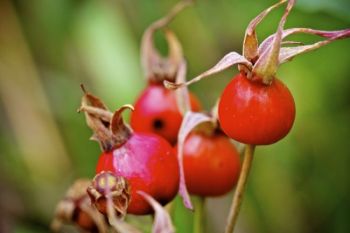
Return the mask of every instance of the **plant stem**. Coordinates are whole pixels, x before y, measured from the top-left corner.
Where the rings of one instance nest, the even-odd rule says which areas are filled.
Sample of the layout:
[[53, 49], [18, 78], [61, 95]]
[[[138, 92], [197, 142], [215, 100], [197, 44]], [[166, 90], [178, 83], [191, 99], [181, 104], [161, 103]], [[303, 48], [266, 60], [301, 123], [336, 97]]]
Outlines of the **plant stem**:
[[250, 145], [246, 144], [244, 155], [242, 167], [239, 178], [236, 190], [234, 194], [229, 214], [225, 231], [225, 233], [233, 233], [234, 228], [240, 211], [241, 203], [242, 205], [243, 196], [247, 182], [248, 175], [252, 164], [255, 146], [254, 145]]
[[203, 233], [203, 227], [202, 229], [203, 223], [203, 219], [204, 201], [205, 201], [204, 197], [197, 197], [193, 199], [194, 201], [195, 210], [194, 213], [194, 220], [193, 233]]

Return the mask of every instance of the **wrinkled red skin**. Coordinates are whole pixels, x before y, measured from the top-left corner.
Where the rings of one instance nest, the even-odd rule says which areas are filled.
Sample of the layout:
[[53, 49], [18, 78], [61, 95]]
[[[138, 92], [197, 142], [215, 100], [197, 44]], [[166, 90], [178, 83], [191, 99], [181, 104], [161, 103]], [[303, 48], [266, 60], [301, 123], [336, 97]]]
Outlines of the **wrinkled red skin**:
[[147, 133], [140, 133], [134, 132], [132, 136], [128, 139], [126, 143], [110, 152], [105, 152], [100, 157], [96, 169], [97, 174], [102, 171], [110, 171], [117, 175], [127, 179], [131, 188], [131, 200], [127, 212], [131, 214], [141, 215], [148, 214], [153, 212], [151, 206], [136, 191], [143, 191], [149, 194], [159, 202], [164, 205], [173, 199], [177, 193], [179, 184], [179, 168], [177, 159], [170, 144], [164, 139], [156, 135]]
[[221, 96], [219, 104], [219, 122], [224, 132], [230, 137], [242, 143], [256, 145], [268, 145], [277, 142], [287, 135], [293, 124], [295, 117], [295, 105], [293, 97], [288, 88], [278, 79], [274, 78], [271, 85], [266, 85], [258, 81], [251, 81], [243, 74], [238, 74], [226, 87]]
[[240, 163], [239, 154], [234, 145], [230, 142], [228, 137], [220, 133], [210, 136], [200, 133], [192, 133], [185, 139], [183, 159], [186, 183], [189, 193], [203, 197], [224, 195], [231, 190], [236, 184], [239, 176], [240, 168]]
[[[134, 130], [140, 132], [150, 132], [155, 133], [165, 138], [173, 145], [174, 145], [177, 139], [177, 135], [182, 121], [182, 116], [177, 106], [175, 92], [172, 90], [167, 89], [161, 84], [154, 84], [150, 83], [140, 96], [134, 105], [136, 109], [132, 112], [131, 119], [131, 125]], [[199, 101], [194, 95], [190, 93], [190, 103], [193, 111], [198, 111], [201, 109]]]

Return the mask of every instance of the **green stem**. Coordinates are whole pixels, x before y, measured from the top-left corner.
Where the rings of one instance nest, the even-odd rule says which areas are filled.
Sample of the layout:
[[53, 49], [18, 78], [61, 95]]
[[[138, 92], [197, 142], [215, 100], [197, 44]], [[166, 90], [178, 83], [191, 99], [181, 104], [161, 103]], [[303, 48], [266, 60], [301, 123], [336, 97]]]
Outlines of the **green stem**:
[[233, 233], [234, 228], [240, 211], [241, 203], [242, 205], [243, 196], [247, 182], [247, 180], [249, 173], [252, 164], [255, 146], [253, 145], [246, 145], [244, 155], [243, 163], [235, 193], [234, 194], [229, 214], [225, 231], [225, 233]]
[[195, 206], [194, 215], [194, 220], [193, 233], [203, 233], [203, 220], [204, 202], [204, 197], [195, 197], [194, 199], [193, 197], [194, 203], [194, 208]]

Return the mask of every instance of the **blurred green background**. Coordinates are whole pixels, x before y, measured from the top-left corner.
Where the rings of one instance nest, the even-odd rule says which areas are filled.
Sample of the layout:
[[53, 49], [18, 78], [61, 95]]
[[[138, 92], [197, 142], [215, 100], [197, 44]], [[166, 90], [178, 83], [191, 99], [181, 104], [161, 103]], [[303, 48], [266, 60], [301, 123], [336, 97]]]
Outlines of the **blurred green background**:
[[[49, 232], [48, 226], [53, 214], [55, 205], [72, 181], [79, 177], [93, 177], [95, 164], [100, 152], [97, 144], [88, 140], [91, 133], [85, 124], [84, 115], [76, 113], [82, 93], [78, 85], [83, 82], [89, 90], [102, 98], [112, 110], [125, 103], [132, 103], [146, 84], [140, 68], [139, 50], [142, 33], [149, 24], [166, 13], [177, 1], [146, 0], [31, 0], [0, 0], [0, 6], [0, 164], [0, 232]], [[350, 39], [335, 42], [317, 51], [299, 57], [281, 67], [277, 75], [287, 84], [294, 96], [297, 108], [296, 121], [291, 132], [286, 138], [274, 145], [257, 148], [256, 155], [237, 229], [240, 233], [291, 233], [328, 232], [337, 233], [350, 232], [350, 154], [348, 146], [350, 134]], [[275, 1], [243, 0], [198, 0], [195, 6], [185, 10], [170, 25], [181, 41], [189, 64], [188, 78], [193, 77], [211, 66], [229, 51], [240, 51], [245, 29], [250, 20]], [[350, 2], [346, 0], [299, 0], [289, 17], [286, 27], [309, 27], [326, 30], [350, 28]], [[237, 69], [231, 69], [192, 86], [191, 90], [198, 95], [206, 109], [210, 109]], [[206, 204], [206, 233], [222, 232], [233, 192], [223, 197], [208, 200]], [[257, 30], [260, 40], [274, 32], [283, 10], [279, 9], [270, 15]], [[191, 213], [176, 207], [174, 220], [179, 233], [189, 233]], [[159, 49], [165, 53], [167, 48], [163, 37], [160, 33], [156, 38]], [[294, 38], [309, 42], [315, 41], [316, 37], [310, 36]]]

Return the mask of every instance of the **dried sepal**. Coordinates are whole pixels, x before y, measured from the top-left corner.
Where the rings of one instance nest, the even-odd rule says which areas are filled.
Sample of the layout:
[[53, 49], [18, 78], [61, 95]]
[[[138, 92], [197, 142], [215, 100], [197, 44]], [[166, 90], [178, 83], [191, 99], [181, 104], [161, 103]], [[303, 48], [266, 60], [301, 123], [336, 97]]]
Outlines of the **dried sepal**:
[[246, 66], [249, 69], [251, 69], [252, 65], [245, 57], [235, 52], [231, 52], [227, 54], [215, 65], [215, 66], [206, 71], [189, 81], [184, 83], [176, 83], [170, 82], [166, 80], [164, 82], [165, 87], [169, 89], [176, 89], [181, 87], [190, 85], [203, 79], [204, 78], [209, 76], [220, 72], [234, 65], [239, 64]]
[[[269, 36], [259, 45], [258, 52], [260, 54], [262, 54], [270, 47], [273, 40], [275, 36], [275, 34], [273, 34]], [[283, 30], [282, 35], [282, 44], [284, 39], [288, 36], [293, 34], [296, 33], [297, 29], [307, 29], [305, 28], [297, 28], [293, 29], [289, 29]]]
[[200, 124], [206, 122], [212, 122], [212, 119], [208, 116], [204, 114], [200, 113], [196, 113], [189, 111], [185, 114], [179, 132], [178, 136], [177, 155], [179, 163], [180, 173], [179, 195], [182, 197], [185, 207], [192, 210], [193, 208], [187, 189], [186, 184], [183, 163], [183, 153], [184, 145], [186, 138], [192, 130]]
[[304, 45], [292, 47], [282, 47], [280, 51], [279, 58], [279, 63], [281, 64], [290, 60], [296, 56], [319, 48], [323, 46], [332, 42], [332, 41], [345, 38], [350, 37], [350, 29], [343, 30], [337, 31], [320, 31], [311, 29], [309, 29], [298, 31], [294, 30], [293, 33], [299, 33], [303, 32], [305, 33], [317, 35], [327, 38], [326, 40], [321, 41], [308, 45]]
[[270, 84], [272, 80], [275, 76], [279, 63], [279, 54], [282, 40], [282, 36], [283, 30], [287, 17], [289, 14], [295, 3], [295, 0], [289, 0], [285, 11], [279, 23], [277, 31], [274, 36], [270, 46], [261, 54], [260, 53], [258, 59], [254, 65], [252, 71], [254, 77], [261, 78], [263, 83]]
[[152, 233], [175, 233], [175, 230], [173, 225], [169, 214], [153, 197], [146, 193], [142, 191], [138, 191], [138, 192], [152, 207], [155, 213], [153, 226], [152, 229]]
[[115, 147], [122, 145], [132, 135], [132, 131], [130, 127], [126, 124], [124, 122], [121, 116], [122, 112], [126, 109], [130, 109], [133, 110], [133, 106], [129, 105], [125, 105], [120, 108], [113, 113], [109, 111], [103, 102], [97, 97], [89, 93], [83, 88], [84, 92], [84, 96], [82, 98], [81, 105], [77, 112], [84, 112], [86, 120], [87, 125], [92, 129], [93, 133], [92, 140], [99, 142], [100, 146], [103, 151], [109, 151]]
[[111, 140], [113, 137], [112, 132], [109, 130], [110, 122], [112, 118], [112, 114], [107, 108], [103, 102], [97, 97], [86, 91], [84, 87], [82, 87], [84, 92], [81, 102], [81, 106], [79, 107], [78, 112], [84, 112], [87, 125], [92, 129], [94, 135], [90, 138], [99, 142], [101, 149], [105, 151], [110, 149], [114, 146], [114, 142]]
[[167, 29], [166, 28], [165, 33], [166, 38], [169, 48], [169, 54], [166, 60], [165, 66], [163, 71], [160, 70], [161, 73], [164, 78], [170, 80], [175, 80], [176, 76], [177, 73], [183, 59], [183, 53], [181, 44], [176, 36], [171, 30]]
[[243, 45], [243, 56], [249, 60], [250, 62], [254, 62], [257, 59], [258, 55], [258, 41], [256, 33], [256, 29], [257, 25], [261, 23], [261, 22], [271, 11], [285, 3], [288, 0], [281, 0], [281, 1], [273, 5], [262, 12], [250, 22], [246, 30]]
[[[291, 35], [296, 34], [305, 34], [316, 35], [325, 38], [330, 39], [332, 38], [341, 39], [349, 37], [349, 31], [350, 29], [340, 30], [331, 31], [319, 30], [308, 28], [289, 28], [291, 29], [287, 29], [283, 30], [282, 36], [282, 40]], [[263, 53], [270, 45], [275, 35], [276, 34], [273, 34], [268, 37], [260, 44], [259, 49], [259, 54]], [[301, 43], [303, 42], [298, 42]]]
[[[114, 204], [113, 199], [111, 195], [107, 195], [106, 198], [106, 209], [107, 213], [106, 213], [108, 221], [112, 228], [118, 233], [142, 233], [142, 232], [138, 230], [138, 229], [119, 218], [114, 207]], [[110, 191], [107, 186], [107, 192], [111, 192]]]
[[213, 120], [213, 122], [216, 122], [217, 123], [219, 118], [219, 114], [218, 110], [219, 108], [219, 104], [220, 100], [218, 99], [217, 99], [213, 107], [211, 108], [210, 113], [211, 116]]
[[73, 215], [75, 207], [75, 205], [73, 202], [65, 200], [63, 200], [59, 202], [56, 208], [55, 213], [54, 219], [52, 220], [50, 228], [53, 230], [51, 231], [57, 232], [61, 229], [63, 224], [68, 223], [73, 223]]
[[86, 94], [82, 97], [85, 98], [85, 102], [88, 103], [86, 104], [100, 109], [108, 110], [108, 109], [104, 103], [97, 97], [88, 92], [83, 84], [80, 85], [80, 86], [84, 94]]
[[[187, 82], [181, 83], [176, 83], [165, 80], [164, 83], [165, 87], [172, 89], [176, 89], [180, 87], [187, 86], [213, 74], [217, 73], [233, 65], [238, 64], [240, 72], [244, 73], [248, 76], [246, 77], [261, 81], [268, 86], [274, 78], [277, 71], [278, 66], [283, 63], [290, 60], [296, 56], [303, 53], [317, 49], [335, 40], [346, 38], [350, 37], [350, 29], [334, 31], [325, 31], [306, 28], [295, 28], [283, 30], [287, 17], [295, 4], [295, 0], [282, 0], [266, 9], [251, 21], [246, 30], [246, 32], [243, 47], [243, 56], [242, 56], [235, 52], [229, 53], [212, 68]], [[255, 29], [258, 24], [273, 10], [285, 2], [288, 2], [287, 6], [283, 15], [280, 20], [276, 33], [267, 37], [258, 47], [258, 42]], [[311, 34], [320, 36], [327, 39], [309, 45], [305, 45], [301, 42], [297, 41], [283, 41], [287, 36], [298, 33]]]
[[281, 44], [282, 46], [287, 45], [294, 45], [292, 46], [297, 45], [304, 45], [304, 43], [303, 42], [295, 41], [282, 41]]
[[[112, 177], [112, 183], [110, 175], [114, 176], [114, 175], [110, 173], [110, 174], [102, 176], [102, 178], [104, 181], [104, 187], [105, 199], [106, 203], [105, 208], [106, 213], [105, 214], [107, 218], [109, 223], [116, 232], [121, 233], [141, 233], [140, 231], [131, 225], [125, 222], [121, 217], [118, 209], [116, 209], [115, 205], [115, 201], [113, 193], [115, 189], [113, 184], [115, 180], [114, 181], [115, 177]], [[128, 194], [130, 192], [129, 188], [128, 190]], [[128, 198], [130, 201], [130, 196]]]
[[134, 108], [132, 105], [128, 104], [124, 105], [114, 112], [111, 122], [110, 127], [113, 137], [114, 144], [118, 146], [122, 144], [131, 136], [132, 132], [131, 128], [126, 124], [125, 124], [121, 115], [127, 109], [132, 110], [133, 112]]
[[[190, 100], [189, 93], [187, 87], [185, 87], [183, 88], [177, 89], [175, 92], [177, 105], [181, 113], [184, 115], [186, 112], [191, 110]], [[176, 83], [182, 83], [186, 82], [186, 77], [187, 65], [185, 60], [183, 60], [178, 71], [176, 79]]]
[[85, 221], [85, 220], [87, 216], [91, 217], [94, 221], [97, 227], [97, 230], [94, 226], [93, 230], [94, 228], [93, 232], [103, 233], [107, 233], [108, 231], [108, 225], [105, 218], [96, 208], [92, 207], [91, 202], [89, 198], [87, 198], [81, 203], [80, 204], [80, 208], [83, 213], [86, 213], [85, 216], [84, 216], [80, 218], [81, 220], [79, 221]]
[[93, 116], [101, 119], [105, 125], [108, 125], [112, 118], [113, 114], [108, 110], [103, 109], [96, 107], [89, 106], [85, 104], [82, 104], [78, 110], [78, 112], [85, 112], [86, 114], [93, 115]]
[[186, 0], [181, 1], [172, 8], [167, 15], [151, 24], [144, 33], [141, 44], [141, 62], [144, 72], [146, 78], [155, 82], [163, 81], [165, 79], [174, 80], [178, 66], [180, 65], [181, 60], [183, 56], [181, 46], [176, 37], [170, 30], [167, 30], [165, 35], [169, 46], [169, 56], [165, 58], [161, 56], [157, 50], [154, 45], [154, 33], [158, 30], [163, 28], [169, 24], [174, 18], [177, 14], [192, 3], [192, 1]]
[[323, 46], [330, 43], [333, 40], [324, 40], [326, 41], [321, 41], [313, 44], [311, 45], [306, 45], [293, 47], [289, 47], [281, 48], [279, 56], [279, 60], [281, 64], [282, 63], [289, 61], [296, 56], [300, 54], [308, 52], [314, 50]]
[[[278, 66], [279, 65], [290, 60], [296, 56], [300, 54], [308, 52], [319, 48], [335, 40], [346, 38], [350, 37], [350, 29], [331, 31], [318, 30], [307, 28], [294, 28], [283, 30], [283, 25], [288, 13], [292, 7], [295, 1], [289, 1], [286, 11], [284, 15], [281, 20], [280, 24], [276, 33], [270, 36], [263, 41], [260, 45], [258, 49], [258, 53], [260, 57], [264, 57], [256, 62], [262, 64], [255, 64], [253, 70], [254, 73], [261, 76], [266, 76], [265, 83], [269, 82], [276, 71]], [[301, 42], [297, 41], [282, 41], [287, 37], [294, 34], [299, 34], [301, 33], [306, 34], [317, 35], [327, 39], [319, 41], [309, 45], [305, 45]], [[278, 53], [271, 51], [274, 47], [276, 52], [279, 49]], [[287, 45], [293, 45], [293, 47], [284, 47]], [[278, 54], [278, 59], [276, 63], [276, 54]], [[269, 54], [274, 56], [269, 58], [268, 56]], [[278, 41], [281, 43], [278, 46]], [[266, 61], [270, 60], [270, 63]], [[266, 62], [264, 64], [264, 59]]]
[[120, 219], [124, 218], [127, 212], [127, 209], [130, 202], [130, 188], [126, 179], [120, 176], [117, 176], [110, 172], [103, 171], [95, 176], [91, 184], [87, 187], [87, 192], [90, 197], [92, 203], [97, 209], [101, 214], [107, 215], [107, 199], [111, 197], [112, 205], [117, 217]]
[[81, 228], [88, 232], [96, 232], [103, 233], [107, 232], [107, 224], [104, 218], [91, 204], [90, 199], [86, 191], [91, 182], [87, 179], [80, 179], [75, 181], [73, 185], [69, 188], [64, 198], [57, 205], [54, 218], [51, 224], [51, 229], [56, 232], [60, 231], [63, 224], [75, 224]]

